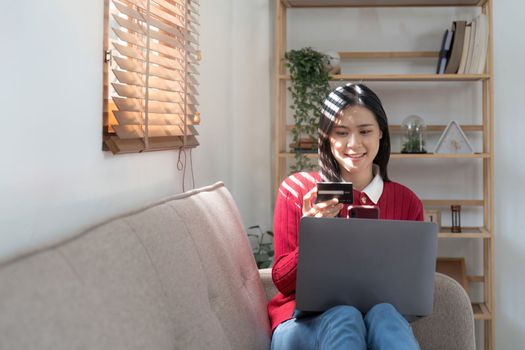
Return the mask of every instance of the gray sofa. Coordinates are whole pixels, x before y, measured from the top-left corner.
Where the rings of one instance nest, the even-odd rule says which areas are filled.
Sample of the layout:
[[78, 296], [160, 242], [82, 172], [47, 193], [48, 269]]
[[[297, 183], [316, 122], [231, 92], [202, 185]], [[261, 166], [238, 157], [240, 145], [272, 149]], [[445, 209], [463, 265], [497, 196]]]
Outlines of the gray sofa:
[[[66, 240], [0, 263], [0, 349], [113, 349], [269, 349], [270, 331], [266, 310], [267, 300], [275, 294], [270, 270], [257, 270], [237, 208], [230, 194], [221, 182], [211, 186], [176, 196], [110, 220]], [[467, 295], [455, 281], [445, 276], [436, 274], [434, 314], [411, 325], [423, 349], [474, 349], [473, 315]]]

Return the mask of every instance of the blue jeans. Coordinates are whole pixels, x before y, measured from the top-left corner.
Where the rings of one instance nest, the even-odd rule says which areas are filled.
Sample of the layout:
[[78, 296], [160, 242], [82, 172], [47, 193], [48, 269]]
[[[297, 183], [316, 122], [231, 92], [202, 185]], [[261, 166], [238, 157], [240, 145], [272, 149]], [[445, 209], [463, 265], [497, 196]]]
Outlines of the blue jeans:
[[294, 349], [309, 350], [307, 349], [337, 350], [341, 349], [364, 350], [368, 349], [375, 350], [381, 350], [385, 349], [392, 350], [400, 349], [405, 350], [419, 350], [419, 346], [412, 332], [410, 325], [400, 313], [390, 304], [383, 303], [374, 306], [365, 316], [354, 307], [342, 305], [331, 308], [323, 313], [312, 316], [293, 318], [280, 324], [273, 333], [271, 346], [271, 350]]

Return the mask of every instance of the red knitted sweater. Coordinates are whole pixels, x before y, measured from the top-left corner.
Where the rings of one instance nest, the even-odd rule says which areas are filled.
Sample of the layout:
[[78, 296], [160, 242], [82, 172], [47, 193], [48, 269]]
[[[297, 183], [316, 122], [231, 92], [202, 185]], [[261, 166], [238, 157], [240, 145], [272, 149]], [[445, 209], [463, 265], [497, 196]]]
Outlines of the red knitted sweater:
[[[268, 305], [268, 311], [273, 331], [282, 322], [291, 318], [295, 307], [296, 272], [298, 257], [298, 232], [299, 222], [302, 215], [302, 208], [303, 196], [315, 186], [316, 182], [320, 181], [320, 175], [316, 172], [309, 173], [297, 173], [284, 180], [278, 191], [274, 214], [274, 239], [275, 259], [272, 271], [272, 279], [279, 292], [272, 299]], [[380, 209], [380, 219], [423, 221], [423, 207], [421, 202], [411, 190], [400, 184], [393, 182], [384, 182], [383, 191], [377, 204]], [[354, 190], [354, 204], [374, 204], [365, 193]], [[341, 210], [341, 216], [347, 216], [347, 205]]]

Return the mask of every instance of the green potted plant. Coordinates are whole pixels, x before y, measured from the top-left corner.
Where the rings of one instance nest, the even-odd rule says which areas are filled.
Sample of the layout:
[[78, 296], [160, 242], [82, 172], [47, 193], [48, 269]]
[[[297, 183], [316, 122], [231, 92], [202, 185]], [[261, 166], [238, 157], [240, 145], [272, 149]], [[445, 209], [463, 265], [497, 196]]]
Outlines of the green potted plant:
[[[273, 232], [269, 231], [263, 232], [259, 225], [256, 225], [248, 227], [248, 237], [257, 266], [259, 269], [271, 267], [273, 261], [274, 253], [273, 236]], [[256, 230], [255, 234], [252, 230]]]
[[292, 135], [292, 148], [294, 152], [295, 164], [290, 168], [291, 172], [307, 170], [311, 170], [315, 167], [305, 155], [305, 153], [314, 153], [317, 149], [317, 130], [320, 112], [323, 101], [329, 92], [329, 75], [328, 71], [330, 62], [328, 56], [309, 47], [298, 50], [292, 50], [285, 53], [286, 66], [289, 70], [291, 79], [291, 86], [287, 89], [292, 93], [293, 104], [289, 107], [293, 110], [294, 126], [291, 131]]

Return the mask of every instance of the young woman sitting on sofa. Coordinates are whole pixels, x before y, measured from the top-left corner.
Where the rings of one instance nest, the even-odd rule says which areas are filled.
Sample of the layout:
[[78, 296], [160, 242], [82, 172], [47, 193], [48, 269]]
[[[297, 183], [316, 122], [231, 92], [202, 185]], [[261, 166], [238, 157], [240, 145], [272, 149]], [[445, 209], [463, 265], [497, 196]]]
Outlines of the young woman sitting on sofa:
[[298, 258], [298, 229], [301, 216], [330, 217], [347, 217], [349, 207], [340, 203], [336, 199], [315, 203], [317, 190], [316, 183], [322, 181], [338, 182], [343, 181], [352, 182], [354, 190], [354, 204], [376, 205], [380, 208], [380, 219], [409, 220], [423, 221], [423, 205], [412, 191], [388, 178], [387, 167], [390, 156], [390, 141], [387, 118], [380, 100], [374, 92], [363, 84], [347, 84], [332, 91], [325, 100], [319, 124], [319, 160], [320, 172], [303, 172], [292, 175], [283, 181], [277, 195], [274, 217], [275, 262], [272, 271], [272, 279], [279, 292], [269, 303], [268, 310], [273, 332], [272, 341], [272, 350], [289, 349], [400, 349], [407, 350], [420, 348], [407, 321], [389, 304], [378, 304], [363, 316], [355, 307], [340, 305], [313, 316], [301, 316], [295, 310], [296, 269]]

